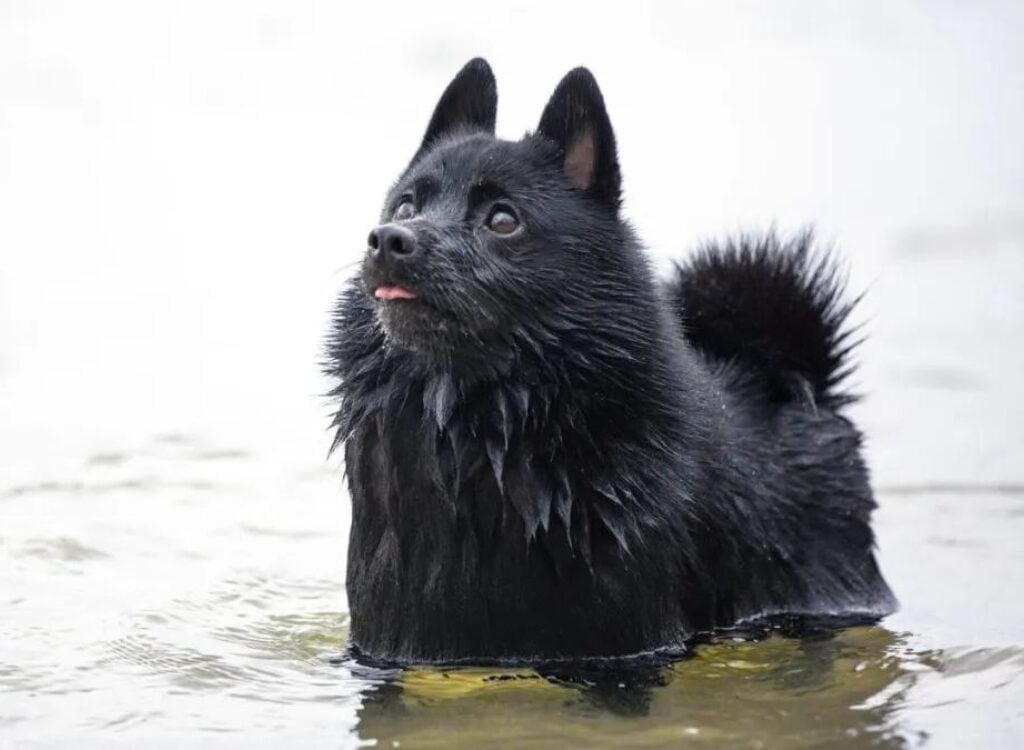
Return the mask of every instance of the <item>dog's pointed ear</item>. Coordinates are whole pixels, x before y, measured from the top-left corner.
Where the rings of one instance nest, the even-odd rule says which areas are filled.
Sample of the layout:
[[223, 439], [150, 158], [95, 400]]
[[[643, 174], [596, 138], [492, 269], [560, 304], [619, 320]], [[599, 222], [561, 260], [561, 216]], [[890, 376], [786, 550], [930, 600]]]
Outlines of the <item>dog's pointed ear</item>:
[[484, 131], [493, 135], [495, 129], [497, 102], [496, 81], [489, 65], [483, 58], [474, 58], [465, 65], [448, 85], [436, 106], [414, 161], [441, 137], [459, 131]]
[[558, 145], [563, 153], [563, 168], [570, 184], [615, 208], [619, 206], [621, 194], [621, 180], [614, 135], [601, 92], [592, 74], [585, 68], [580, 67], [571, 71], [562, 79], [545, 108], [538, 127], [538, 132]]

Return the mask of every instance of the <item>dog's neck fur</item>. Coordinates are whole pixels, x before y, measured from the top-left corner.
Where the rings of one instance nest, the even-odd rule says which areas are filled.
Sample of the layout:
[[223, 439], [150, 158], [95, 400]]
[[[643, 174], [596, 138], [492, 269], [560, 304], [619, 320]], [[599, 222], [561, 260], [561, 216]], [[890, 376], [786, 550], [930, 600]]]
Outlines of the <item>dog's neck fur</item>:
[[[422, 461], [433, 454], [433, 476], [456, 505], [481, 460], [488, 462], [496, 489], [524, 522], [521, 529], [528, 540], [559, 517], [568, 529], [570, 508], [582, 485], [589, 485], [587, 495], [605, 496], [612, 515], [642, 513], [627, 497], [613, 497], [602, 480], [612, 464], [626, 467], [633, 452], [671, 455], [675, 466], [680, 452], [697, 442], [704, 447], [710, 427], [708, 394], [702, 392], [706, 378], [688, 374], [701, 365], [657, 312], [649, 319], [649, 335], [616, 340], [614, 325], [605, 333], [596, 327], [565, 332], [574, 339], [569, 346], [549, 333], [546, 343], [525, 329], [513, 336], [516, 348], [497, 358], [489, 351], [485, 367], [476, 367], [476, 358], [463, 358], [453, 365], [389, 346], [369, 304], [352, 290], [341, 313], [349, 319], [347, 340], [335, 342], [341, 384], [335, 393], [343, 399], [336, 417], [336, 444], [346, 441], [362, 425], [372, 425], [373, 440], [390, 445], [383, 449], [395, 473], [422, 470]], [[580, 467], [576, 476], [549, 476], [548, 466]], [[620, 523], [612, 525], [623, 550], [630, 546]], [[523, 474], [542, 475], [543, 489], [524, 479]], [[416, 441], [395, 431], [414, 430]], [[637, 485], [647, 484], [652, 478], [636, 476]], [[395, 455], [393, 449], [421, 456]]]

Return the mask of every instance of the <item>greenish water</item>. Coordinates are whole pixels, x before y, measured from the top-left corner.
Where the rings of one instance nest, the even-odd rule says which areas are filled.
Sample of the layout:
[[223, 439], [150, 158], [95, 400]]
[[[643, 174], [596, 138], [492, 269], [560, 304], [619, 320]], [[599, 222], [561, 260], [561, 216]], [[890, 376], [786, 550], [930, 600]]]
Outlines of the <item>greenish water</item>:
[[822, 745], [900, 747], [910, 733], [899, 729], [896, 717], [904, 693], [913, 683], [912, 671], [935, 669], [934, 655], [912, 653], [895, 635], [881, 628], [854, 628], [824, 637], [800, 639], [776, 637], [756, 642], [732, 639], [703, 646], [692, 657], [662, 669], [641, 674], [565, 674], [542, 677], [523, 671], [496, 672], [480, 669], [453, 672], [411, 671], [372, 694], [359, 711], [359, 736], [421, 747], [478, 746], [676, 747], [685, 742], [696, 745], [815, 747]]

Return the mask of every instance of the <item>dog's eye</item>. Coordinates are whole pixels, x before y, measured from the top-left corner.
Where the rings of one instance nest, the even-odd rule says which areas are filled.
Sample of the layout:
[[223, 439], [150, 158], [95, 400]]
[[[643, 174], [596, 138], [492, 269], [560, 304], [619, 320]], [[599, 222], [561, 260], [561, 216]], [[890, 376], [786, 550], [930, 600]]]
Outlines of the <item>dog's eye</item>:
[[406, 198], [402, 200], [395, 210], [392, 217], [394, 221], [403, 221], [413, 218], [416, 214], [416, 207], [411, 199]]
[[497, 234], [506, 235], [512, 234], [519, 226], [519, 221], [510, 208], [498, 205], [494, 208], [490, 214], [487, 223], [488, 228]]

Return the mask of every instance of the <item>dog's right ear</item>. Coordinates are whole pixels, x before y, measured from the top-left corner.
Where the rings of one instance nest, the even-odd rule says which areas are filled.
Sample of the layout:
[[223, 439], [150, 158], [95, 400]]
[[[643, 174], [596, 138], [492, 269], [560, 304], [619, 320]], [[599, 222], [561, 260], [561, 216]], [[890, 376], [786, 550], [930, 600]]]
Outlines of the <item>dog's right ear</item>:
[[412, 162], [417, 161], [438, 139], [455, 132], [483, 131], [493, 135], [495, 129], [497, 102], [496, 81], [489, 65], [483, 58], [474, 58], [464, 66], [446, 88], [435, 108], [419, 149]]
[[545, 108], [538, 127], [538, 132], [558, 146], [561, 151], [565, 176], [572, 186], [617, 209], [620, 203], [621, 179], [614, 134], [601, 92], [591, 72], [581, 67], [571, 71], [562, 79]]

